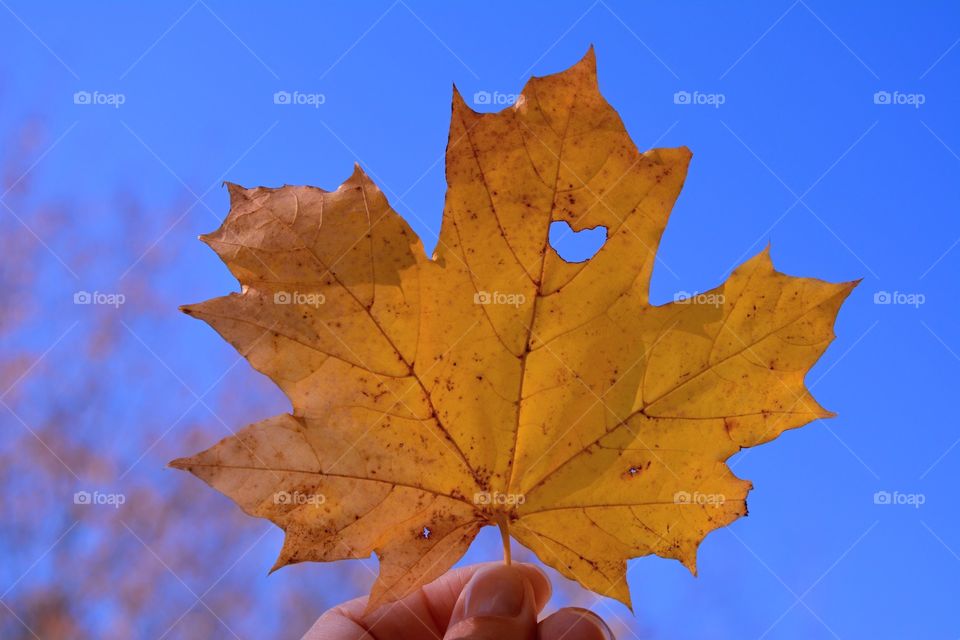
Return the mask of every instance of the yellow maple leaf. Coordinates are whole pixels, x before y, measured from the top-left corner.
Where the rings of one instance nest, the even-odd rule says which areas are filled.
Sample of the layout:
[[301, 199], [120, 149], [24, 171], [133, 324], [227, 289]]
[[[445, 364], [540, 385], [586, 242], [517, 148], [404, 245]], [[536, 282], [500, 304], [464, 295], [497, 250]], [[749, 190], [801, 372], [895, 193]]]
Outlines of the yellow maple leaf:
[[[777, 273], [766, 250], [739, 267], [723, 285], [694, 299], [653, 307], [647, 296], [659, 239], [684, 181], [691, 154], [685, 147], [638, 152], [615, 111], [598, 92], [593, 49], [577, 65], [559, 74], [530, 80], [516, 104], [498, 113], [475, 114], [455, 92], [446, 164], [448, 187], [437, 253], [429, 260], [420, 241], [360, 168], [336, 191], [294, 186], [246, 189], [230, 184], [231, 211], [220, 229], [204, 238], [241, 282], [242, 292], [184, 308], [207, 322], [287, 394], [294, 411], [253, 424], [202, 453], [174, 461], [233, 499], [250, 515], [271, 519], [287, 533], [276, 567], [297, 562], [380, 556], [380, 570], [370, 605], [399, 599], [443, 573], [461, 557], [481, 527], [493, 524], [536, 553], [543, 562], [590, 589], [629, 604], [625, 561], [651, 553], [678, 560], [695, 572], [696, 548], [707, 533], [745, 514], [749, 482], [735, 477], [724, 461], [741, 448], [767, 442], [786, 430], [829, 415], [806, 390], [803, 377], [833, 338], [834, 317], [855, 283], [835, 284]], [[553, 221], [567, 221], [574, 230], [605, 227], [608, 238], [595, 257], [568, 264], [549, 246], [548, 231]]]

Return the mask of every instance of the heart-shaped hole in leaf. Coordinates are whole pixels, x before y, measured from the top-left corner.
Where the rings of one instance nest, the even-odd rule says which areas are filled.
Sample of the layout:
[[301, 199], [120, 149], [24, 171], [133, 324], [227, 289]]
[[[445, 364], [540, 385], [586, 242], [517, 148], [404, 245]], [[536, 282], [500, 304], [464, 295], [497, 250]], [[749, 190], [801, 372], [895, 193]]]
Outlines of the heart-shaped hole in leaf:
[[589, 260], [600, 250], [607, 239], [607, 227], [600, 226], [575, 232], [567, 221], [555, 221], [550, 224], [549, 235], [549, 244], [560, 256], [564, 260], [570, 263], [583, 262]]

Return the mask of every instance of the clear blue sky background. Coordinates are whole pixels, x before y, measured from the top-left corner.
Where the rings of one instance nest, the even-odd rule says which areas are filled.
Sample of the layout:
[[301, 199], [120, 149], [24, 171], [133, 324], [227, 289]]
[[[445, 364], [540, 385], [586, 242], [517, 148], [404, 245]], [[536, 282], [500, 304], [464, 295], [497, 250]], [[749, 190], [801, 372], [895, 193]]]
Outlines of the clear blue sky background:
[[[836, 340], [807, 378], [818, 399], [840, 417], [811, 425], [732, 459], [735, 473], [754, 482], [749, 517], [710, 535], [700, 549], [698, 579], [674, 562], [646, 557], [629, 565], [640, 638], [957, 638], [960, 558], [960, 448], [956, 401], [960, 369], [958, 266], [960, 262], [960, 4], [942, 2], [834, 3], [810, 0], [744, 3], [556, 2], [437, 2], [237, 3], [217, 1], [35, 3], [5, 0], [0, 5], [0, 129], [5, 139], [28, 118], [41, 116], [50, 137], [31, 175], [43, 199], [97, 204], [68, 222], [78, 239], [117, 226], [119, 212], [101, 204], [121, 191], [159, 207], [200, 201], [159, 241], [184, 247], [174, 276], [153, 283], [166, 297], [188, 303], [234, 290], [236, 284], [214, 254], [193, 237], [215, 228], [229, 207], [222, 179], [248, 185], [312, 184], [334, 189], [357, 162], [365, 167], [430, 248], [437, 239], [445, 184], [443, 166], [453, 82], [469, 100], [478, 91], [518, 94], [528, 77], [564, 70], [595, 44], [601, 88], [639, 147], [688, 145], [695, 153], [690, 173], [664, 237], [652, 292], [655, 303], [718, 284], [741, 262], [770, 242], [775, 265], [784, 272], [833, 280], [865, 279], [839, 315]], [[230, 348], [202, 323], [177, 318], [171, 306], [165, 331], [139, 330], [189, 386], [205, 390], [233, 360]], [[51, 286], [123, 292], [123, 273], [90, 273], [73, 264], [76, 279], [47, 255]], [[73, 104], [76, 91], [124, 94], [121, 107]], [[273, 104], [276, 91], [324, 94], [322, 106]], [[36, 344], [48, 343], [81, 312], [67, 305]], [[281, 539], [272, 535], [243, 562], [270, 565]], [[874, 503], [877, 491], [922, 495], [923, 506]], [[923, 295], [922, 305], [884, 304], [874, 302], [877, 292]], [[675, 103], [678, 91], [722, 96], [723, 105]], [[138, 411], [151, 411], [146, 402], [126, 408], [127, 429], [136, 429]], [[603, 615], [630, 616], [621, 606], [605, 601], [593, 607]], [[469, 559], [497, 553], [485, 535]], [[283, 398], [258, 386], [266, 402], [283, 411]], [[353, 595], [335, 586], [317, 602]], [[877, 91], [889, 92], [891, 104], [875, 101]]]

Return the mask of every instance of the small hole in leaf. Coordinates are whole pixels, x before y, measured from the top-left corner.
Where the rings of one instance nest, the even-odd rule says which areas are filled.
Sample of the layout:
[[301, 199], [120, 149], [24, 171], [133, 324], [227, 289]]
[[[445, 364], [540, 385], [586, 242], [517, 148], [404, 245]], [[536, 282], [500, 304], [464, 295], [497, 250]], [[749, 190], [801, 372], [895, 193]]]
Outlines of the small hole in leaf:
[[432, 532], [429, 528], [425, 526], [422, 530], [421, 533], [421, 537], [425, 539], [429, 539]]
[[601, 249], [607, 238], [607, 227], [600, 226], [575, 232], [566, 221], [553, 221], [549, 230], [549, 241], [552, 248], [567, 262], [582, 262], [590, 259]]

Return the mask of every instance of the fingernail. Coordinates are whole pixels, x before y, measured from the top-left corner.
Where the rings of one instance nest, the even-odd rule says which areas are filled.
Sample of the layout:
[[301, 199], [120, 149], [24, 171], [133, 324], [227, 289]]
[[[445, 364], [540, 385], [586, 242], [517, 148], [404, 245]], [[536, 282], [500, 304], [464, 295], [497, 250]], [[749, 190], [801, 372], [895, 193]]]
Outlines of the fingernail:
[[580, 616], [573, 624], [570, 630], [572, 637], [583, 638], [595, 638], [598, 640], [615, 640], [615, 636], [610, 628], [604, 620], [590, 610], [575, 607], [570, 609]]
[[508, 617], [517, 617], [523, 610], [526, 587], [526, 582], [516, 569], [506, 566], [496, 566], [482, 570], [475, 575], [468, 585], [464, 606], [465, 617], [485, 616]]

